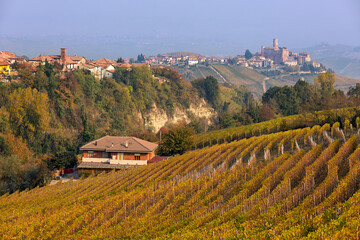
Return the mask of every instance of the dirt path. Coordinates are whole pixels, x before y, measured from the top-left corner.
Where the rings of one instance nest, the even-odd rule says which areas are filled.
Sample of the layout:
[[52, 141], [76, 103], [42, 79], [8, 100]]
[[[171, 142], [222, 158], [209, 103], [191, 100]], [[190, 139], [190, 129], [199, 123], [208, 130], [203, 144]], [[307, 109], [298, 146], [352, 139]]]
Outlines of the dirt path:
[[212, 66], [209, 67], [225, 82], [223, 83], [227, 83], [231, 86], [233, 86], [233, 84], [229, 81], [224, 78], [223, 75], [222, 75]]
[[266, 81], [270, 78], [267, 77], [263, 79], [262, 83], [264, 94], [266, 91], [266, 82], [264, 81]]

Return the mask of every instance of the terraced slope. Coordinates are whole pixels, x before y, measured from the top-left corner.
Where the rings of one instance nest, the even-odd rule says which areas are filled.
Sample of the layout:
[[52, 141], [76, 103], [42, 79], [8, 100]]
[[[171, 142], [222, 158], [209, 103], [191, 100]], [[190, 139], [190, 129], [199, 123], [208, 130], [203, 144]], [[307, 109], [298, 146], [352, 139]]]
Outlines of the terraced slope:
[[0, 197], [0, 236], [4, 239], [91, 239], [226, 239], [298, 239], [302, 238], [315, 239], [355, 239], [359, 236], [360, 166], [360, 154], [359, 137], [354, 129], [344, 131], [338, 128], [338, 123], [331, 128], [327, 125], [270, 134], [213, 146], [189, 152], [159, 163], [101, 175], [73, 182], [69, 182]]

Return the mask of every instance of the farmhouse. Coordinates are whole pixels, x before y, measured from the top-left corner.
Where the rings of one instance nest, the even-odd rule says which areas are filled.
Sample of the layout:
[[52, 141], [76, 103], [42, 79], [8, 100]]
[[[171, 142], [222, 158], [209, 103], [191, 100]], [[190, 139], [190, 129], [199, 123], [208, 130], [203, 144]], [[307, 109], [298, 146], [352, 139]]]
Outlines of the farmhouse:
[[79, 174], [86, 172], [95, 173], [100, 171], [118, 169], [126, 168], [138, 165], [147, 165], [149, 160], [150, 160], [156, 155], [154, 153], [158, 146], [157, 144], [153, 143], [134, 137], [106, 136], [84, 145], [80, 149], [82, 152], [82, 163], [78, 166]]

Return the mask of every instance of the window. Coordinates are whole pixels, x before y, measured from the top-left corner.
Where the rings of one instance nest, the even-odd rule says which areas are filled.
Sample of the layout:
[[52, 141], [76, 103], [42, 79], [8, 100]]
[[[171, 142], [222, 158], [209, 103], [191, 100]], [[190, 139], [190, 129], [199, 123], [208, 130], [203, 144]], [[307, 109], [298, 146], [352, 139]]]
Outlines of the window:
[[140, 154], [135, 154], [135, 160], [140, 160]]
[[108, 153], [106, 152], [102, 152], [102, 157], [104, 158], [108, 158]]
[[88, 151], [88, 156], [89, 158], [93, 158], [94, 156], [94, 152], [92, 151]]

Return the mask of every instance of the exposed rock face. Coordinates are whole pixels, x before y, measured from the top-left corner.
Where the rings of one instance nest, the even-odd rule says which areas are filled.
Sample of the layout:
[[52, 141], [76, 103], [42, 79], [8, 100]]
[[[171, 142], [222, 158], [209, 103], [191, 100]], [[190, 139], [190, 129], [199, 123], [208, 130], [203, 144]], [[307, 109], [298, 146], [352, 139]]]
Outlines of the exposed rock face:
[[213, 108], [206, 105], [205, 99], [201, 99], [197, 104], [191, 104], [188, 109], [181, 109], [178, 107], [175, 108], [173, 116], [171, 117], [168, 116], [165, 111], [159, 108], [154, 104], [153, 108], [150, 112], [141, 114], [143, 119], [145, 127], [150, 129], [154, 132], [158, 132], [160, 128], [168, 124], [173, 123], [177, 123], [183, 121], [190, 122], [190, 116], [193, 115], [197, 119], [204, 119], [206, 124], [209, 125], [213, 123], [213, 118], [217, 115]]

